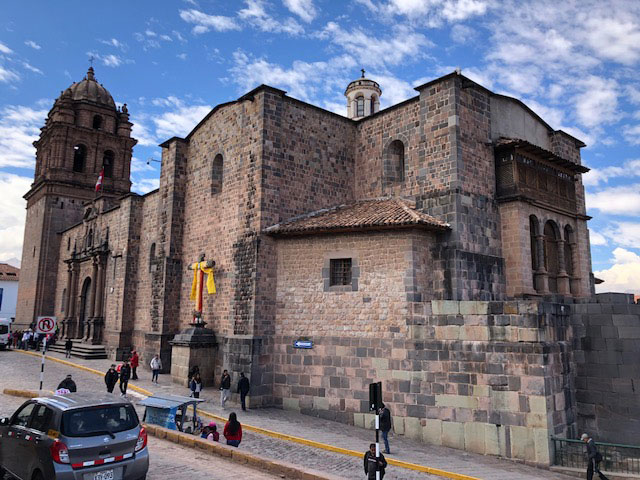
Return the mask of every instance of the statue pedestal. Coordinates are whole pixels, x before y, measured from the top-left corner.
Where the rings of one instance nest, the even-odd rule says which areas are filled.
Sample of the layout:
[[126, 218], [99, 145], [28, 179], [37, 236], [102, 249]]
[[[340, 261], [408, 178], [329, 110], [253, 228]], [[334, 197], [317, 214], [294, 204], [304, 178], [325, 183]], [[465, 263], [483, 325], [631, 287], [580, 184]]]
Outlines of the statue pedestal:
[[188, 327], [174, 337], [170, 343], [172, 347], [171, 356], [171, 374], [173, 382], [181, 385], [188, 386], [188, 372], [194, 365], [199, 367], [203, 387], [214, 385], [214, 378], [215, 360], [217, 349], [217, 343], [215, 334], [212, 330], [205, 327], [206, 323], [193, 323]]

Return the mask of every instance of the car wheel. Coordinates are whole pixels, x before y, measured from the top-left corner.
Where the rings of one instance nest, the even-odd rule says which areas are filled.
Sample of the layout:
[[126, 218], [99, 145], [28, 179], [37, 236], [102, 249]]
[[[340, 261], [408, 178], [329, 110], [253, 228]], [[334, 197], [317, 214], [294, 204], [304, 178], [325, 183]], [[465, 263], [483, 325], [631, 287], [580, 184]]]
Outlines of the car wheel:
[[44, 480], [44, 478], [41, 472], [39, 471], [37, 471], [33, 474], [32, 479], [33, 480]]

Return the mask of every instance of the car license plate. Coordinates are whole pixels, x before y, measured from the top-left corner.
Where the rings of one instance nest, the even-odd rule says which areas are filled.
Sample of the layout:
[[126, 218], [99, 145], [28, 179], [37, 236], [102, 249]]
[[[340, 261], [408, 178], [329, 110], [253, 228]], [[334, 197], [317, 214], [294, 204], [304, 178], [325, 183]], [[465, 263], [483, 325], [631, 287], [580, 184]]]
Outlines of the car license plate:
[[114, 471], [115, 470], [111, 469], [110, 470], [106, 470], [94, 473], [92, 479], [95, 480], [113, 480], [114, 478]]

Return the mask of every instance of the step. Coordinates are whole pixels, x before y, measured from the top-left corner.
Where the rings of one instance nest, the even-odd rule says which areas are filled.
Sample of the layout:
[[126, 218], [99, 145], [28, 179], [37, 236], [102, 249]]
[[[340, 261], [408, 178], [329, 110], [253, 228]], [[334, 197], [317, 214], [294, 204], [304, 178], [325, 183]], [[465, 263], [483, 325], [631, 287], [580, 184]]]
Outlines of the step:
[[[71, 350], [71, 356], [84, 359], [107, 359], [108, 357], [105, 347], [102, 345], [94, 345], [82, 342], [78, 340], [73, 340], [73, 346]], [[60, 353], [65, 353], [66, 351], [63, 341], [49, 347], [49, 350]]]

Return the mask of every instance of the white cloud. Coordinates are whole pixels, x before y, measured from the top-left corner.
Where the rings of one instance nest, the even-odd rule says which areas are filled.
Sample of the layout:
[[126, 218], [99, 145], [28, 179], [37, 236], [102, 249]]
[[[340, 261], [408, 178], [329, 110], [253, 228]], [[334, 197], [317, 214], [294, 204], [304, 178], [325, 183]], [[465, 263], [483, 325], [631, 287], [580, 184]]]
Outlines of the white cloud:
[[640, 223], [630, 222], [614, 222], [603, 231], [604, 235], [614, 243], [623, 247], [640, 248]]
[[39, 69], [38, 68], [31, 65], [27, 62], [23, 62], [22, 65], [23, 63], [24, 68], [35, 73], [37, 73], [41, 75], [43, 75], [43, 72]]
[[136, 115], [135, 122], [132, 128], [132, 136], [138, 140], [138, 145], [143, 146], [155, 146], [159, 144], [157, 137], [150, 132], [149, 128], [146, 123], [146, 115], [142, 113]]
[[604, 18], [599, 15], [589, 16], [586, 20], [584, 27], [589, 33], [586, 37], [587, 42], [594, 52], [597, 52], [601, 58], [621, 63], [627, 65], [632, 65], [640, 59], [640, 25], [632, 20], [632, 17], [626, 18], [616, 15], [616, 12], [608, 12]]
[[604, 235], [603, 235], [596, 231], [592, 230], [590, 230], [589, 234], [590, 240], [590, 244], [593, 246], [602, 246], [607, 245], [607, 241]]
[[123, 63], [121, 59], [116, 55], [112, 54], [108, 54], [108, 55], [102, 57], [101, 59], [104, 65], [110, 67], [117, 67], [121, 65]]
[[172, 105], [174, 109], [153, 117], [152, 122], [154, 123], [157, 137], [164, 138], [169, 138], [173, 136], [185, 137], [209, 112], [212, 107], [204, 105], [186, 105], [180, 100], [174, 97], [168, 97], [166, 105]]
[[4, 68], [4, 67], [0, 65], [0, 82], [9, 83], [11, 83], [19, 80], [20, 79], [20, 75], [16, 72], [12, 70]]
[[127, 45], [120, 41], [115, 38], [112, 38], [108, 40], [100, 40], [100, 42], [106, 45], [112, 46], [121, 50], [124, 51], [127, 49]]
[[211, 29], [218, 31], [240, 30], [240, 27], [233, 18], [224, 16], [209, 15], [195, 9], [190, 9], [188, 10], [181, 10], [179, 14], [181, 19], [185, 22], [195, 24], [195, 26], [192, 31], [195, 34], [199, 34], [207, 32]]
[[182, 54], [178, 54], [175, 56], [181, 60], [186, 60], [188, 56], [187, 53], [180, 53]]
[[604, 123], [610, 123], [617, 120], [617, 104], [619, 92], [619, 88], [616, 81], [592, 75], [575, 83], [579, 86], [580, 92], [574, 97], [575, 103], [575, 108], [578, 120], [587, 127], [594, 127]]
[[640, 256], [633, 252], [622, 248], [616, 248], [613, 252], [614, 258], [612, 259], [613, 265], [608, 269], [597, 271], [593, 274], [598, 278], [604, 280], [604, 283], [596, 286], [597, 292], [607, 292], [640, 293]]
[[24, 42], [25, 44], [26, 45], [36, 50], [40, 50], [41, 48], [41, 46], [35, 42], [31, 40], [28, 40]]
[[640, 216], [640, 184], [634, 184], [630, 185], [613, 187], [595, 192], [586, 192], [586, 204], [588, 209], [595, 209], [599, 210], [601, 214], [609, 214], [627, 216]]
[[466, 44], [476, 39], [478, 33], [474, 29], [466, 25], [460, 24], [456, 24], [452, 26], [450, 36], [452, 40], [456, 43], [461, 44]]
[[318, 36], [323, 39], [327, 39], [332, 43], [339, 46], [363, 65], [379, 66], [400, 64], [407, 59], [415, 60], [424, 56], [424, 50], [434, 45], [423, 34], [417, 33], [405, 27], [398, 26], [393, 30], [392, 35], [378, 38], [362, 30], [356, 28], [350, 31], [345, 30], [338, 24], [334, 22], [329, 22]]
[[0, 43], [0, 53], [8, 55], [13, 53], [13, 51], [7, 46], [1, 42]]
[[305, 32], [303, 27], [291, 18], [284, 20], [277, 20], [267, 13], [264, 0], [245, 0], [246, 7], [238, 12], [238, 17], [246, 21], [250, 24], [263, 31], [275, 33], [287, 33], [291, 35], [299, 35]]
[[582, 176], [583, 184], [588, 187], [597, 186], [601, 183], [607, 183], [610, 179], [623, 177], [627, 178], [640, 176], [640, 159], [628, 160], [621, 166], [609, 166], [601, 168], [593, 168]]
[[487, 12], [490, 2], [486, 0], [391, 0], [377, 3], [371, 0], [355, 0], [359, 4], [363, 5], [371, 11], [384, 18], [390, 19], [396, 16], [403, 16], [412, 23], [433, 27], [439, 27], [445, 22], [451, 23], [465, 20], [475, 16], [481, 16]]
[[146, 36], [151, 37], [155, 37], [158, 35], [155, 32], [148, 29], [144, 32]]
[[2, 240], [0, 243], [0, 258], [21, 258], [22, 245], [24, 234], [24, 229], [26, 210], [26, 203], [22, 197], [29, 189], [33, 179], [0, 171], [0, 191], [3, 193], [0, 196], [0, 237]]
[[132, 183], [132, 190], [137, 193], [141, 194], [145, 194], [149, 192], [158, 188], [159, 186], [159, 178], [143, 178], [138, 180], [134, 179]]
[[622, 130], [625, 140], [629, 143], [633, 145], [640, 145], [640, 123], [635, 125], [625, 125]]
[[317, 13], [312, 0], [283, 0], [284, 5], [288, 9], [293, 13], [297, 15], [304, 21], [308, 23], [312, 21], [316, 17]]
[[20, 105], [7, 105], [0, 110], [0, 167], [21, 167], [32, 168], [35, 162], [35, 149], [31, 143], [39, 138], [40, 129], [44, 124], [47, 114], [47, 110], [28, 107]]
[[131, 174], [137, 174], [147, 172], [154, 172], [157, 170], [148, 161], [144, 161], [134, 156], [131, 163]]

